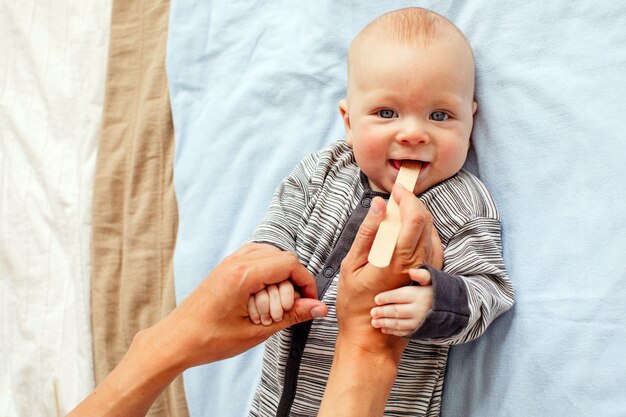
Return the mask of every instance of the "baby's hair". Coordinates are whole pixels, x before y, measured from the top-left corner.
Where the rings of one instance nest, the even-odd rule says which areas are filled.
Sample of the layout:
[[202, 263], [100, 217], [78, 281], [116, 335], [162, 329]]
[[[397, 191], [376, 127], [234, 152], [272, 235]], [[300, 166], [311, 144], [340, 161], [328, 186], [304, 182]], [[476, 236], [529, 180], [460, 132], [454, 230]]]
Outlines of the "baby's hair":
[[419, 8], [406, 8], [387, 13], [379, 17], [370, 23], [364, 30], [366, 33], [371, 30], [396, 41], [407, 43], [418, 41], [422, 42], [426, 42], [434, 36], [438, 24], [442, 17], [425, 9]]
[[429, 10], [417, 7], [410, 7], [389, 12], [378, 17], [366, 26], [356, 37], [353, 42], [353, 45], [363, 40], [372, 35], [381, 36], [386, 39], [406, 44], [412, 44], [417, 43], [421, 46], [428, 46], [429, 41], [433, 39], [436, 35], [454, 33], [460, 36], [464, 41], [473, 57], [473, 52], [471, 46], [462, 31], [455, 26], [452, 22], [443, 16]]
[[471, 45], [461, 30], [445, 17], [429, 10], [417, 7], [412, 7], [391, 11], [376, 18], [357, 34], [349, 48], [348, 55], [348, 83], [347, 94], [350, 98], [351, 84], [352, 62], [355, 56], [362, 53], [367, 53], [367, 47], [364, 51], [362, 47], [371, 40], [381, 41], [425, 48], [429, 47], [429, 43], [440, 36], [454, 36], [466, 46], [473, 71], [474, 63], [474, 54]]

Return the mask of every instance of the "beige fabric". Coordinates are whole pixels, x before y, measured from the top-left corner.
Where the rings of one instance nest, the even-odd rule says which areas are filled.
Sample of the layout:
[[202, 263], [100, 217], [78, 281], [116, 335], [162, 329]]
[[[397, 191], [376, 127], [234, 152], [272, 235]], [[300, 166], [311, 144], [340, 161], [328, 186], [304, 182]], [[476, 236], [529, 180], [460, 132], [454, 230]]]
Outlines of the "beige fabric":
[[[109, 57], [102, 131], [99, 145], [95, 177], [93, 207], [92, 267], [92, 318], [96, 383], [100, 382], [122, 358], [137, 331], [150, 326], [175, 307], [172, 261], [177, 225], [177, 211], [172, 180], [172, 163], [174, 148], [173, 131], [165, 69], [165, 57], [169, 8], [169, 0], [113, 0]], [[182, 381], [180, 377], [161, 395], [148, 414], [152, 417], [182, 417], [188, 415]]]

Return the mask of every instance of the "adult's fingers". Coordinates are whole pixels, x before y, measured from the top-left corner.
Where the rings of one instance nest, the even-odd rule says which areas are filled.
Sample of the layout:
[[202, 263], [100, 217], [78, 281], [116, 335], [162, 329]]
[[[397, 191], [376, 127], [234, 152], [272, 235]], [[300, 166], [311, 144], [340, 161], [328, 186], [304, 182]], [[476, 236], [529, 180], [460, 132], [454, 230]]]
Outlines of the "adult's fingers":
[[309, 272], [298, 260], [294, 254], [287, 252], [279, 251], [259, 251], [245, 256], [241, 256], [237, 253], [231, 256], [229, 260], [235, 270], [232, 276], [241, 277], [240, 285], [242, 290], [251, 293], [255, 293], [268, 286], [273, 284], [277, 284], [289, 278], [300, 289], [300, 293], [305, 297], [310, 298], [317, 298], [317, 289], [315, 281]]
[[431, 229], [431, 256], [430, 265], [436, 269], [441, 270], [443, 267], [444, 257], [443, 248], [439, 234], [436, 228], [433, 226]]
[[268, 326], [264, 326], [261, 331], [264, 333], [264, 337], [268, 337], [273, 334], [290, 326], [316, 318], [326, 316], [328, 312], [328, 309], [326, 305], [317, 299], [305, 298], [300, 298], [295, 301], [292, 309], [284, 314], [282, 321], [274, 323]]
[[416, 245], [411, 256], [411, 262], [407, 266], [411, 268], [415, 268], [420, 266], [424, 264], [430, 264], [432, 256], [432, 246], [431, 233], [432, 225], [425, 224], [423, 228]]
[[356, 269], [367, 263], [367, 258], [378, 229], [385, 215], [386, 206], [384, 200], [379, 197], [375, 197], [371, 202], [370, 208], [358, 230], [352, 245], [348, 253], [344, 259], [344, 264], [349, 265], [352, 270]]
[[421, 201], [405, 188], [400, 186], [394, 186], [393, 192], [393, 196], [398, 203], [400, 213], [401, 223], [400, 231], [395, 251], [394, 256], [400, 263], [401, 268], [419, 265], [412, 265], [416, 260], [416, 253], [423, 254], [427, 253], [430, 258], [431, 246], [431, 238], [432, 216], [428, 211]]
[[250, 295], [248, 301], [248, 311], [249, 317], [252, 322], [256, 324], [261, 324], [260, 315], [256, 306], [255, 299], [255, 295]]

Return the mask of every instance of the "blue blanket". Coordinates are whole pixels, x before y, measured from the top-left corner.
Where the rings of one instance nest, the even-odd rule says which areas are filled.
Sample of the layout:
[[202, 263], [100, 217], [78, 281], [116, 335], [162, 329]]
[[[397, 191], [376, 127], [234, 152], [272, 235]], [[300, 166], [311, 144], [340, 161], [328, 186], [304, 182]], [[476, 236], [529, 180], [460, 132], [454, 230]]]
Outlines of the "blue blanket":
[[[344, 135], [336, 103], [345, 94], [346, 50], [352, 37], [370, 20], [386, 11], [411, 5], [428, 7], [452, 19], [467, 35], [476, 50], [478, 109], [469, 168], [478, 174], [493, 193], [502, 215], [505, 260], [516, 291], [516, 304], [477, 341], [452, 348], [444, 391], [443, 416], [623, 416], [626, 411], [626, 325], [626, 268], [622, 265], [626, 248], [626, 185], [626, 145], [622, 144], [626, 127], [626, 5], [618, 2], [589, 3], [581, 0], [549, 2], [534, 0], [525, 2], [476, 0], [343, 2], [324, 0], [294, 4], [280, 1], [185, 2], [172, 0], [167, 64], [176, 136], [175, 184], [180, 216], [178, 239], [174, 262], [177, 296], [181, 300], [219, 261], [245, 241], [263, 215], [276, 185], [303, 156]], [[238, 357], [185, 372], [185, 386], [192, 417], [244, 416], [260, 373], [261, 347]]]

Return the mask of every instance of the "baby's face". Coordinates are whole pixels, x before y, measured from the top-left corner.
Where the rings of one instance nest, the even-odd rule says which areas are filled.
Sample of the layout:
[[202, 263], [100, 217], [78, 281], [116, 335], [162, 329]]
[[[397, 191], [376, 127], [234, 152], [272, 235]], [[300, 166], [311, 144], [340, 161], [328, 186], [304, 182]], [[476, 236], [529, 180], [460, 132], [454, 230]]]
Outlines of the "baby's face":
[[351, 57], [347, 100], [339, 102], [346, 128], [346, 141], [353, 149], [357, 163], [369, 179], [373, 190], [390, 192], [394, 183], [403, 160], [416, 160], [422, 162], [422, 169], [413, 193], [419, 194], [436, 184], [452, 176], [462, 168], [468, 152], [475, 108], [473, 97], [474, 85], [474, 70], [470, 52], [465, 45], [452, 36], [430, 40], [426, 47], [402, 45], [380, 41], [368, 41]]

